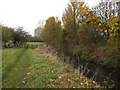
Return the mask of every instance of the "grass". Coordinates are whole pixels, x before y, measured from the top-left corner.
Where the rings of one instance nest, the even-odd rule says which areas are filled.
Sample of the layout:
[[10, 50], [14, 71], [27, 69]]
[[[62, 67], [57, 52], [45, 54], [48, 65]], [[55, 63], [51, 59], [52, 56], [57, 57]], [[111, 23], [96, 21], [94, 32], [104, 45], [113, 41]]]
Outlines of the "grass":
[[32, 45], [43, 45], [45, 43], [43, 42], [27, 42], [27, 44]]
[[[2, 30], [0, 30], [0, 90], [2, 89], [2, 85], [1, 87], [2, 83], [2, 49], [1, 51], [2, 45], [2, 39], [1, 41], [2, 37]], [[0, 28], [2, 28], [1, 25]]]
[[29, 66], [29, 62], [31, 59], [31, 54], [32, 56], [31, 50], [19, 49], [6, 49], [8, 50], [3, 50], [2, 64], [2, 68], [3, 72], [2, 70], [3, 76], [2, 75], [3, 81], [3, 85], [4, 83], [3, 87], [5, 84], [5, 87], [14, 87], [18, 86], [19, 87], [21, 86], [20, 83], [22, 81], [23, 77], [26, 77], [26, 74], [28, 70], [27, 67]]
[[44, 55], [42, 51], [38, 50], [28, 49], [6, 49], [4, 50], [3, 51], [2, 63], [3, 75], [3, 85], [2, 83], [3, 88], [93, 88], [100, 87], [97, 83], [91, 80], [80, 74], [71, 67], [68, 65], [66, 65], [61, 61], [49, 56]]

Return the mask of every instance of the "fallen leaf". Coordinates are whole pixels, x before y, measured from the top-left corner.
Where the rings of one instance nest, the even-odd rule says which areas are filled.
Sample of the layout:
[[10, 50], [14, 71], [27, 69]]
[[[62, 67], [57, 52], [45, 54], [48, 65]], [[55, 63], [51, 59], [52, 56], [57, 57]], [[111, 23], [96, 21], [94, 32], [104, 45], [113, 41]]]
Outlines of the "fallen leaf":
[[60, 75], [59, 79], [62, 78]]
[[68, 79], [66, 79], [70, 82], [72, 80]]
[[51, 71], [52, 73], [54, 72], [52, 71]]
[[63, 77], [65, 75], [60, 75]]
[[63, 84], [63, 82], [60, 83]]
[[94, 84], [97, 82], [93, 81], [93, 85]]
[[7, 84], [3, 84], [2, 87], [3, 87]]
[[30, 73], [31, 72], [27, 73], [29, 76]]
[[96, 82], [92, 80], [88, 80], [87, 83], [90, 84], [92, 84]]
[[83, 85], [83, 83], [80, 84]]
[[55, 80], [51, 79], [49, 81], [53, 82]]
[[26, 82], [27, 81], [23, 81], [19, 84], [25, 84]]
[[55, 85], [52, 85], [53, 88]]
[[25, 84], [25, 81], [22, 81], [23, 84]]

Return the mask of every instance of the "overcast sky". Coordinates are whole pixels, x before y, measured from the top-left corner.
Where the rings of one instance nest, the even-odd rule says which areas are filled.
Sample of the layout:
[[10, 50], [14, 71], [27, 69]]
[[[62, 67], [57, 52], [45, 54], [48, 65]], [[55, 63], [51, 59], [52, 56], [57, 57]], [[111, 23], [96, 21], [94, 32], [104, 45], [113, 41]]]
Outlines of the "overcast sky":
[[[34, 34], [34, 30], [38, 25], [40, 20], [45, 20], [49, 17], [51, 16], [55, 16], [62, 17], [62, 14], [65, 8], [66, 7], [69, 0], [0, 0], [0, 24], [3, 24], [10, 27], [14, 27], [14, 28], [18, 26], [24, 27], [24, 29], [28, 32], [33, 35]], [[100, 0], [85, 0], [90, 7], [91, 7], [97, 4]]]

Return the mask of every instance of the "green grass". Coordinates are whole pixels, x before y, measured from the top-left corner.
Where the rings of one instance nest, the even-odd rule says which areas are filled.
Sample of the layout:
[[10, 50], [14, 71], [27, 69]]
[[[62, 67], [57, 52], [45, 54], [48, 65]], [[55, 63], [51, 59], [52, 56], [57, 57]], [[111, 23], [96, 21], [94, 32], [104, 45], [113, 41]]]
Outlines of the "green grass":
[[[1, 51], [2, 45], [2, 30], [0, 30], [0, 90], [2, 89], [2, 85], [1, 87], [2, 83], [2, 49]], [[2, 28], [1, 25], [0, 28]]]
[[91, 80], [88, 79], [84, 76], [75, 71], [73, 68], [68, 65], [66, 65], [61, 61], [48, 56], [45, 56], [41, 50], [25, 49], [5, 49], [7, 50], [3, 50], [2, 66], [3, 72], [3, 88], [90, 88], [99, 87], [99, 85]]
[[27, 44], [34, 45], [43, 45], [45, 43], [43, 42], [27, 42]]
[[18, 84], [21, 82], [24, 77], [26, 77], [26, 74], [28, 71], [27, 67], [29, 66], [29, 63], [31, 59], [32, 55], [32, 54], [31, 50], [19, 49], [6, 49], [8, 50], [3, 50], [2, 64], [2, 68], [3, 72], [2, 70], [3, 76], [2, 75], [3, 79], [3, 83], [5, 86], [6, 87], [14, 87], [18, 86], [19, 87], [22, 85]]

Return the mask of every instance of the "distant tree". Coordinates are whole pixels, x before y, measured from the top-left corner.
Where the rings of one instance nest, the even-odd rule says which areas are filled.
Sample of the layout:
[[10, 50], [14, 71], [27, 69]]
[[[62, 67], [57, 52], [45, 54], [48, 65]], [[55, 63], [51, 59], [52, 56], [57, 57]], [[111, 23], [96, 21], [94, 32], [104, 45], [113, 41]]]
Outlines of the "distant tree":
[[27, 41], [28, 35], [29, 37], [28, 33], [23, 30], [23, 27], [20, 27], [15, 30], [17, 31], [14, 31], [13, 36], [14, 40], [13, 43], [16, 44], [21, 44]]
[[13, 40], [12, 34], [13, 36], [14, 29], [6, 27], [7, 26], [2, 26], [2, 40], [3, 42], [7, 42], [11, 40]]
[[42, 27], [37, 27], [34, 32], [34, 36], [39, 38], [40, 40], [41, 38], [41, 33], [43, 29]]
[[2, 28], [2, 42], [4, 47], [9, 47], [18, 46], [22, 44], [23, 43], [27, 42], [29, 35], [28, 33], [24, 31], [22, 27], [17, 28], [16, 30], [12, 28], [10, 28], [6, 26], [1, 26]]

